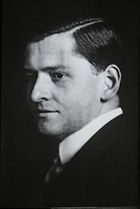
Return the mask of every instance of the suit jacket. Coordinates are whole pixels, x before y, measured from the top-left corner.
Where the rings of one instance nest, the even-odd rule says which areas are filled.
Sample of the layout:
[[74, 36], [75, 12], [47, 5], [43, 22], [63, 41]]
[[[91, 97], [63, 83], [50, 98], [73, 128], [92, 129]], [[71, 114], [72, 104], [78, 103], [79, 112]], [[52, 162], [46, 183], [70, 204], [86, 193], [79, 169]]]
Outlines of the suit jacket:
[[[124, 114], [109, 122], [92, 137], [64, 168], [63, 172], [48, 186], [45, 185], [45, 177], [46, 173], [49, 168], [56, 153], [55, 147], [51, 143], [55, 141], [51, 139], [46, 140], [46, 137], [36, 133], [36, 131], [32, 137], [33, 132], [30, 130], [25, 132], [21, 131], [21, 136], [18, 134], [15, 135], [17, 147], [16, 152], [11, 152], [11, 153], [7, 169], [4, 173], [2, 192], [3, 191], [1, 206], [6, 207], [17, 207], [35, 208], [59, 206], [86, 206], [118, 206], [137, 205], [137, 191], [138, 157], [138, 129], [137, 124], [130, 116], [129, 118]], [[9, 141], [13, 144], [12, 140]]]
[[49, 206], [119, 206], [136, 205], [137, 203], [137, 143], [136, 139], [133, 134], [134, 126], [132, 125], [129, 127], [125, 122], [126, 117], [124, 114], [114, 119], [107, 124], [91, 138], [64, 168], [63, 172], [46, 187], [44, 193], [44, 206], [48, 207]]

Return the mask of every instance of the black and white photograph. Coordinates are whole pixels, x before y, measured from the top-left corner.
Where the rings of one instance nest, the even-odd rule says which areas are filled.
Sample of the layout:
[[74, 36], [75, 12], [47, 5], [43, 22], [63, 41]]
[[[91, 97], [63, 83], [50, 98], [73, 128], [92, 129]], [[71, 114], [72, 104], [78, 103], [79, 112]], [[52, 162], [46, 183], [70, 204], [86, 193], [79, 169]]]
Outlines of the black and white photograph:
[[139, 34], [140, 5], [138, 1], [127, 1], [111, 0], [107, 1], [95, 0], [22, 0], [2, 0], [1, 41], [1, 83], [1, 186], [0, 197], [0, 208], [19, 208], [82, 209], [137, 209], [139, 201], [139, 170], [138, 161], [139, 151], [138, 147], [139, 141]]

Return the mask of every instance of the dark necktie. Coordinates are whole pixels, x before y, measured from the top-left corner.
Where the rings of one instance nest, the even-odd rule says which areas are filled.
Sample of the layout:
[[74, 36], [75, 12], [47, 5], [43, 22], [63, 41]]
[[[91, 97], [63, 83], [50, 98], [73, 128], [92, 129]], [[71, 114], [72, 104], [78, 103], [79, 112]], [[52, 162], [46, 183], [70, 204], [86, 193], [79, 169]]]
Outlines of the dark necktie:
[[47, 173], [45, 177], [45, 183], [47, 184], [51, 183], [49, 182], [57, 178], [58, 174], [59, 176], [62, 171], [63, 171], [64, 165], [62, 165], [58, 154], [57, 156], [54, 160], [52, 165]]

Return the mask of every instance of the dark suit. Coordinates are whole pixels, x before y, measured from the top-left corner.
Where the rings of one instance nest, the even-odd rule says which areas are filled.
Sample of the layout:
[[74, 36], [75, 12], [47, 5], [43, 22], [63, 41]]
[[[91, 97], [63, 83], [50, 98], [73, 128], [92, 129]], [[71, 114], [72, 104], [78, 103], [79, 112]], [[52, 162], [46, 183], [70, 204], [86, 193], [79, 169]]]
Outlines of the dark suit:
[[44, 205], [45, 207], [58, 206], [116, 206], [137, 205], [137, 161], [138, 155], [137, 151], [138, 137], [138, 128], [132, 118], [128, 119], [125, 114], [124, 114], [111, 121], [98, 131], [83, 147], [66, 166], [60, 176], [53, 181], [49, 186], [45, 186], [45, 177], [46, 173], [49, 168], [56, 153], [55, 147], [49, 142], [55, 142], [51, 139], [47, 141], [46, 136], [41, 136], [36, 134], [36, 138], [29, 135], [31, 132], [24, 132], [30, 136], [25, 137], [25, 135], [21, 136], [23, 140], [17, 135], [18, 153], [15, 153], [13, 158], [13, 151], [8, 166], [7, 179], [4, 174], [4, 187], [3, 206], [16, 207], [35, 207], [39, 208]]
[[112, 120], [112, 121], [107, 124], [91, 138], [66, 166], [60, 176], [53, 181], [49, 186], [46, 186], [44, 198], [44, 204], [47, 208], [47, 206], [112, 206], [135, 205], [137, 200], [137, 185], [137, 157], [136, 140], [131, 133], [133, 132], [133, 124], [129, 129], [125, 123], [125, 116], [124, 114]]

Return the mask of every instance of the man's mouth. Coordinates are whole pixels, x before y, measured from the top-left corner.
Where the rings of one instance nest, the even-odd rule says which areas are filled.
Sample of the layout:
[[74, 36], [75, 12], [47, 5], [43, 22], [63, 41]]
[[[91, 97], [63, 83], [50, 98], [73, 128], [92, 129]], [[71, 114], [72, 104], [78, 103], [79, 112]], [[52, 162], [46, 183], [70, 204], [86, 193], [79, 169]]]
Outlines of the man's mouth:
[[61, 113], [57, 110], [43, 109], [44, 110], [40, 109], [36, 109], [38, 110], [35, 110], [35, 114], [37, 117], [38, 118], [43, 118], [41, 119], [45, 118], [43, 119], [50, 117], [50, 116], [53, 117], [57, 115], [59, 113]]

